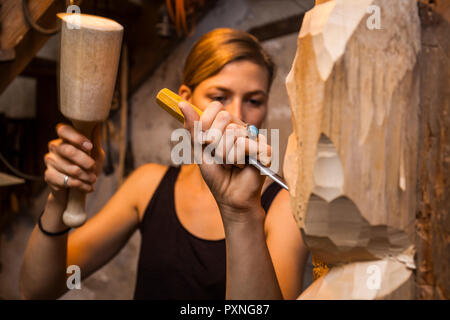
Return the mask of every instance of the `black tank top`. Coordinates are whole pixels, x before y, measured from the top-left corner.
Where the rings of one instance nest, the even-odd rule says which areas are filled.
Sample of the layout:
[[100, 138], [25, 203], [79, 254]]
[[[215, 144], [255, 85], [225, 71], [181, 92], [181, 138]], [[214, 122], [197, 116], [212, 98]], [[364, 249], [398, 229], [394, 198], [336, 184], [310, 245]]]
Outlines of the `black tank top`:
[[[138, 266], [134, 299], [170, 300], [200, 300], [211, 299], [224, 300], [226, 285], [226, 257], [225, 240], [207, 240], [196, 237], [183, 227], [178, 219], [175, 209], [174, 200], [174, 187], [181, 167], [169, 167], [147, 207], [140, 228], [142, 238]], [[264, 192], [261, 198], [261, 203], [266, 213], [281, 188], [273, 182]]]

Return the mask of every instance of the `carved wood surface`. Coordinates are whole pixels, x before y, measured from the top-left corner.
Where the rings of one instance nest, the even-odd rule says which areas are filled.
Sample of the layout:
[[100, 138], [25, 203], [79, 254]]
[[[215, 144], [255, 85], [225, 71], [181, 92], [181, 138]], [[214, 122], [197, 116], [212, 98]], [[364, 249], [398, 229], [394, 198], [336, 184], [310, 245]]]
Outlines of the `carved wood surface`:
[[[388, 268], [383, 271], [383, 277], [390, 277], [390, 272], [401, 273], [404, 281], [395, 286], [385, 284], [374, 294], [369, 294], [364, 282], [359, 281], [358, 288], [342, 292], [341, 298], [350, 298], [345, 292], [359, 292], [362, 298], [404, 298], [413, 297], [412, 271], [414, 267], [415, 222], [419, 118], [419, 77], [417, 59], [420, 49], [420, 22], [415, 1], [359, 0], [335, 0], [316, 4], [305, 16], [298, 38], [298, 50], [286, 84], [291, 104], [294, 131], [286, 153], [284, 173], [290, 187], [292, 208], [306, 243], [314, 255], [326, 263], [348, 269], [353, 262], [376, 261], [390, 261], [389, 266], [396, 266], [392, 271]], [[370, 29], [367, 25], [367, 10], [368, 6], [377, 6], [381, 12], [381, 29]], [[335, 269], [324, 278], [338, 279]], [[344, 276], [348, 271], [339, 274]]]

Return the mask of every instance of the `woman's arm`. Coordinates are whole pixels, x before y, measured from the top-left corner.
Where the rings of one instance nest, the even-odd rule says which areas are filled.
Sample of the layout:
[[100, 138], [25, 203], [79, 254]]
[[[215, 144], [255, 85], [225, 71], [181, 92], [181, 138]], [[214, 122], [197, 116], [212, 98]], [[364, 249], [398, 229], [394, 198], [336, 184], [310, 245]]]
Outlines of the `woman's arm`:
[[[22, 299], [50, 299], [58, 297], [65, 291], [67, 244], [68, 233], [60, 236], [50, 237], [42, 233], [36, 225], [29, 240], [22, 263], [20, 278], [20, 294]], [[55, 232], [63, 230], [67, 228], [63, 223], [61, 218], [66, 204], [57, 201], [54, 196], [50, 193], [46, 206], [45, 211], [41, 219], [42, 224], [44, 229], [51, 232]]]
[[[95, 128], [93, 141], [95, 145], [85, 137], [68, 125], [58, 124], [57, 131], [58, 139], [49, 142], [49, 150], [44, 159], [47, 169], [45, 173], [45, 179], [51, 190], [41, 221], [44, 229], [50, 232], [57, 232], [67, 228], [62, 221], [62, 215], [67, 203], [68, 188], [77, 189], [81, 192], [88, 193], [93, 191], [93, 186], [95, 182], [104, 157], [104, 153], [101, 147], [100, 138], [100, 127]], [[68, 235], [52, 236], [45, 235], [39, 228], [35, 227], [29, 240], [22, 265], [20, 283], [20, 290], [22, 298], [55, 298], [64, 292], [66, 273], [67, 247]], [[65, 182], [65, 176], [70, 178]]]
[[[301, 293], [303, 282], [303, 275], [309, 251], [303, 241], [298, 227], [290, 209], [290, 201], [288, 192], [283, 189], [276, 196], [266, 216], [261, 206], [245, 212], [230, 212], [230, 208], [221, 208], [225, 228], [227, 251], [227, 299], [296, 299]], [[247, 217], [239, 221], [236, 217]]]
[[[125, 182], [99, 213], [69, 235], [55, 236], [48, 236], [42, 233], [36, 225], [29, 240], [22, 264], [20, 282], [21, 297], [25, 299], [49, 299], [58, 297], [67, 291], [66, 278], [66, 269], [68, 265], [76, 265], [80, 267], [81, 277], [85, 278], [108, 262], [123, 246], [136, 229], [139, 223], [138, 211], [142, 208], [142, 203], [151, 197], [165, 171], [165, 167], [157, 165], [146, 165], [135, 171]], [[82, 145], [89, 140], [75, 132], [70, 126], [63, 125], [58, 127], [58, 134], [61, 138], [50, 143], [50, 151], [46, 158], [47, 169], [46, 174], [46, 179], [52, 191], [48, 199], [44, 213], [41, 220], [44, 229], [51, 232], [56, 232], [66, 228], [62, 221], [62, 214], [66, 205], [67, 195], [62, 181], [65, 174], [71, 175], [68, 186], [89, 192], [95, 179], [89, 183], [88, 178], [92, 172], [87, 167], [91, 167], [95, 161], [84, 153]], [[97, 137], [97, 153], [102, 153], [98, 135]], [[97, 163], [97, 167], [101, 168], [101, 159]]]
[[[227, 269], [226, 299], [234, 300], [241, 299], [281, 299], [283, 298], [268, 248], [264, 231], [264, 209], [260, 206], [244, 212], [231, 212], [229, 209], [221, 208], [221, 212], [224, 219], [224, 224], [226, 237]], [[241, 221], [234, 219], [238, 216], [246, 217]], [[234, 218], [228, 219], [229, 216]]]
[[[265, 136], [259, 135], [257, 141], [248, 139], [245, 127], [238, 124], [232, 123], [233, 118], [223, 107], [219, 102], [213, 102], [206, 108], [201, 117], [186, 103], [181, 102], [179, 106], [185, 117], [185, 126], [191, 133], [192, 144], [214, 146], [215, 154], [213, 160], [221, 159], [225, 161], [234, 160], [235, 166], [221, 164], [216, 161], [211, 162], [207, 154], [202, 153], [203, 158], [200, 167], [203, 178], [210, 189], [218, 205], [224, 225], [226, 237], [227, 269], [226, 299], [282, 299], [282, 295], [266, 241], [264, 230], [265, 213], [260, 203], [261, 191], [265, 177], [256, 168], [237, 164], [252, 151], [252, 155], [257, 157], [264, 165], [270, 158], [270, 147], [266, 143]], [[205, 136], [194, 130], [194, 121], [200, 121], [204, 130], [214, 130], [217, 134]]]
[[[82, 226], [73, 231], [69, 236], [50, 237], [42, 233], [36, 226], [28, 243], [22, 266], [20, 284], [21, 297], [25, 299], [53, 299], [59, 297], [67, 291], [66, 278], [66, 268], [70, 265], [76, 265], [80, 267], [82, 280], [103, 266], [115, 256], [127, 242], [130, 237], [138, 227], [140, 220], [139, 213], [143, 203], [150, 199], [157, 187], [167, 167], [154, 164], [150, 164], [141, 167], [134, 172], [130, 176], [102, 209]], [[66, 228], [61, 219], [64, 207], [55, 203], [55, 199], [50, 194], [42, 221], [44, 228], [50, 231], [58, 231]]]
[[292, 213], [290, 206], [290, 197], [288, 191], [282, 189], [277, 195], [272, 203], [266, 217], [265, 223], [266, 237], [267, 245], [273, 262], [277, 277], [284, 299], [295, 299], [300, 295], [303, 284], [303, 278], [306, 262], [308, 257], [309, 251], [302, 239], [301, 233]]
[[69, 236], [68, 249], [67, 264], [80, 266], [83, 278], [87, 277], [111, 260], [121, 249], [139, 226], [141, 219], [140, 213], [143, 213], [148, 202], [150, 200], [167, 168], [166, 166], [155, 164], [147, 164], [135, 170], [103, 208], [82, 227], [77, 229]]

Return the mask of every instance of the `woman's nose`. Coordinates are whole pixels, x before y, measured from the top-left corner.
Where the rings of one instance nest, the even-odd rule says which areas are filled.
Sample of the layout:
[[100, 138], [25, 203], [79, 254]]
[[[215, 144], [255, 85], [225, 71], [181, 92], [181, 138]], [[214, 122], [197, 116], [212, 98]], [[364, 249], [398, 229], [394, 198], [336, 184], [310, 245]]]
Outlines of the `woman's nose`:
[[242, 120], [242, 101], [239, 99], [234, 99], [233, 101], [226, 106], [226, 110], [230, 113]]

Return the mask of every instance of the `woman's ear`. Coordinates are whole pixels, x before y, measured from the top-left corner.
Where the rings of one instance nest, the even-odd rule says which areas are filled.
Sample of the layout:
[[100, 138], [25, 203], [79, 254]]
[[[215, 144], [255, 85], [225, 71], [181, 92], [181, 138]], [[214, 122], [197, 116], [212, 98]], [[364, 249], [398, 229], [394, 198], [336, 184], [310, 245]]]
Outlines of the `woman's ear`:
[[193, 102], [191, 101], [192, 97], [192, 90], [187, 86], [183, 84], [182, 84], [179, 89], [178, 94], [185, 100], [189, 102]]

